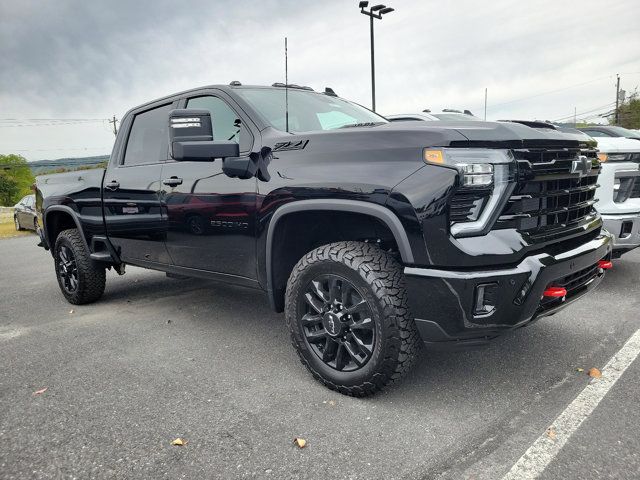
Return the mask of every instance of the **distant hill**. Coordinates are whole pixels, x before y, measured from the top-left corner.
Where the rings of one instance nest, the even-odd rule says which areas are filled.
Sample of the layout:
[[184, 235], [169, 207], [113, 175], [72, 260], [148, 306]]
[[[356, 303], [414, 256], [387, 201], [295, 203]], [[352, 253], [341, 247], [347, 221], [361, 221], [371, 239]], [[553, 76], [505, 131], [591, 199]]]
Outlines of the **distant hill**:
[[29, 162], [29, 167], [34, 175], [40, 175], [59, 172], [102, 167], [109, 159], [109, 155], [105, 155], [101, 156], [84, 157], [68, 158], [63, 158], [52, 160], [42, 160]]

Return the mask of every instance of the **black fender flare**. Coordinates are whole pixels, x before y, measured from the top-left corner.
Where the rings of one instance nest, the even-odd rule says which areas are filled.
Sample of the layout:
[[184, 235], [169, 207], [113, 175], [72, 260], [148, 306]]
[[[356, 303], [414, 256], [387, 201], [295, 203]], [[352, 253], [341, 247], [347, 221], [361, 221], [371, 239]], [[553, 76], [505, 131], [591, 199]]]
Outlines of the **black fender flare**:
[[402, 261], [406, 264], [414, 264], [414, 259], [409, 240], [405, 230], [399, 218], [388, 208], [378, 204], [364, 201], [336, 199], [313, 199], [294, 201], [281, 206], [274, 212], [269, 224], [266, 239], [266, 272], [267, 292], [270, 304], [274, 310], [278, 310], [276, 302], [273, 284], [272, 254], [273, 248], [273, 239], [278, 222], [285, 216], [292, 213], [304, 211], [336, 211], [356, 213], [372, 216], [383, 222], [389, 229], [395, 238]]
[[45, 209], [43, 216], [43, 228], [46, 241], [50, 248], [52, 255], [55, 255], [54, 250], [55, 243], [53, 245], [49, 237], [49, 233], [47, 225], [47, 219], [50, 213], [59, 211], [64, 212], [70, 215], [81, 235], [82, 240], [87, 252], [91, 252], [88, 244], [80, 221], [77, 212], [70, 207], [65, 205], [53, 205]]

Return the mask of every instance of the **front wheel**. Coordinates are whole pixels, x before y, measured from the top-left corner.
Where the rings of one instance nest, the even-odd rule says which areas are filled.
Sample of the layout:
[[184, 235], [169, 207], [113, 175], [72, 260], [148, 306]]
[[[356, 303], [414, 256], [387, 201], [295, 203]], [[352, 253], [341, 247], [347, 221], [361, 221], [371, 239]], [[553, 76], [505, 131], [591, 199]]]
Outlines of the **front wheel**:
[[23, 229], [21, 225], [17, 216], [14, 216], [14, 224], [17, 232], [18, 231], [22, 231]]
[[320, 247], [310, 252], [297, 263], [288, 281], [285, 302], [285, 313], [293, 344], [302, 362], [316, 379], [328, 387], [341, 393], [354, 396], [367, 396], [402, 378], [414, 363], [420, 344], [415, 324], [408, 311], [402, 268], [392, 256], [373, 245], [359, 242], [340, 242]]
[[85, 247], [81, 234], [77, 229], [68, 229], [60, 233], [56, 240], [54, 250], [54, 260], [57, 278], [62, 293], [71, 304], [85, 304], [93, 302], [100, 298], [104, 292], [106, 281], [105, 268], [101, 266], [90, 258], [89, 253]]

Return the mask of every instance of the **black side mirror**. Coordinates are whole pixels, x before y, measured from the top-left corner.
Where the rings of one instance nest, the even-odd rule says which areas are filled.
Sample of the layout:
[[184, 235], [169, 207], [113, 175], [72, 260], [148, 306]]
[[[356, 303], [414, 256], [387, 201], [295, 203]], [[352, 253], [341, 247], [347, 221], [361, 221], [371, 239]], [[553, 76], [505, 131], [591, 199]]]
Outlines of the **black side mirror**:
[[211, 117], [208, 110], [194, 109], [176, 109], [169, 112], [169, 130], [171, 153], [172, 158], [177, 161], [212, 161], [216, 158], [239, 157], [239, 145], [231, 141], [215, 141], [213, 137]]

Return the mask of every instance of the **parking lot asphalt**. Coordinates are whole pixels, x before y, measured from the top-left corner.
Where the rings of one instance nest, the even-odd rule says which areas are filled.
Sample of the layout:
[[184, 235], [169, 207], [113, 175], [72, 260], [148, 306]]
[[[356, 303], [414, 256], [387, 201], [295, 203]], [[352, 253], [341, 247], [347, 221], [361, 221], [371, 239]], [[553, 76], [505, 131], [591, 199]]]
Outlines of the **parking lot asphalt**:
[[[0, 240], [0, 478], [172, 478], [447, 479], [451, 478], [500, 479], [590, 381], [589, 377], [576, 369], [601, 368], [640, 327], [639, 307], [640, 253], [635, 251], [617, 261], [595, 294], [550, 317], [499, 339], [486, 349], [452, 353], [424, 351], [417, 367], [402, 383], [371, 398], [354, 399], [331, 392], [313, 380], [296, 358], [282, 316], [271, 311], [264, 293], [195, 279], [173, 280], [160, 273], [130, 267], [124, 277], [109, 271], [105, 296], [97, 303], [84, 306], [68, 305], [58, 290], [50, 254], [35, 246], [35, 236]], [[635, 360], [542, 474], [543, 479], [640, 478], [640, 445], [638, 404], [640, 360]], [[292, 444], [296, 436], [308, 440], [303, 450]], [[178, 436], [187, 442], [183, 447], [170, 445]]]

